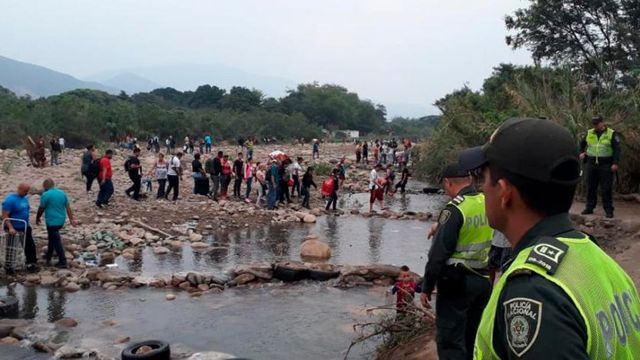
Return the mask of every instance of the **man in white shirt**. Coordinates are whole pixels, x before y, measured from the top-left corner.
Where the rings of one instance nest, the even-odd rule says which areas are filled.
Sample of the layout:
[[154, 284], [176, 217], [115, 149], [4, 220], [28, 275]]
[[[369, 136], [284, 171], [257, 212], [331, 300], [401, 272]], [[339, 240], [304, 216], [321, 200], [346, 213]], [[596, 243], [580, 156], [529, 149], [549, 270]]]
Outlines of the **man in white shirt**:
[[168, 199], [169, 194], [173, 189], [173, 201], [177, 200], [179, 192], [179, 187], [180, 179], [182, 176], [181, 159], [183, 155], [183, 152], [179, 152], [169, 160], [169, 168], [167, 172], [168, 187], [165, 194], [165, 198]]
[[60, 137], [58, 141], [59, 141], [60, 149], [61, 147], [61, 151], [62, 153], [65, 149], [65, 139], [62, 137]]
[[303, 170], [299, 163], [304, 160], [300, 156], [294, 162], [289, 165], [287, 170], [289, 174], [293, 180], [293, 186], [291, 190], [291, 197], [295, 197], [295, 192], [299, 198], [301, 195], [300, 174]]

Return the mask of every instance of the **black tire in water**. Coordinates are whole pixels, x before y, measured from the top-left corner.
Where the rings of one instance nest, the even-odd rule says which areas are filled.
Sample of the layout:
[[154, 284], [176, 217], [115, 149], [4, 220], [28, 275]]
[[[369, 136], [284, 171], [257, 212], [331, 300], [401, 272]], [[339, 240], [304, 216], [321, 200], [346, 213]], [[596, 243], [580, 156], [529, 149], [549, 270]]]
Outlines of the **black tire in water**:
[[[162, 341], [156, 340], [149, 340], [146, 341], [134, 343], [128, 346], [122, 351], [121, 356], [121, 360], [171, 360], [170, 347], [168, 343]], [[144, 346], [150, 346], [153, 350], [144, 354], [139, 355], [135, 354], [137, 350]]]
[[276, 265], [273, 272], [273, 277], [285, 282], [289, 282], [300, 281], [309, 278], [309, 269], [299, 269]]
[[14, 318], [18, 317], [19, 313], [19, 304], [18, 299], [12, 296], [0, 296], [0, 318]]

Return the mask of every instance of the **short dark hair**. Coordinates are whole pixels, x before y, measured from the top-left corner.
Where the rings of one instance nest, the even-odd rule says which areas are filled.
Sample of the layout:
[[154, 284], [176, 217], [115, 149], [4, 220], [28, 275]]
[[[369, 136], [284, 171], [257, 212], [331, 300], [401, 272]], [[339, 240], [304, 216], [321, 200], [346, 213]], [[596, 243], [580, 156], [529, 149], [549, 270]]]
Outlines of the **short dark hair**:
[[307, 168], [306, 172], [308, 173], [314, 171], [314, 167], [311, 166]]
[[238, 156], [243, 156], [243, 153], [242, 152], [238, 152]]
[[404, 265], [400, 267], [400, 270], [406, 272], [410, 271], [410, 268], [406, 265]]
[[86, 149], [88, 150], [92, 150], [90, 149], [94, 148], [94, 144], [91, 144], [87, 145]]
[[200, 159], [201, 155], [199, 153], [195, 153], [194, 156], [194, 158], [197, 159], [195, 160]]
[[140, 148], [136, 148], [132, 151], [135, 153], [137, 153], [141, 152], [141, 149]]
[[114, 154], [113, 153], [113, 150], [109, 149], [107, 150], [106, 150], [105, 154], [110, 155]]
[[498, 180], [505, 179], [515, 186], [527, 206], [532, 210], [546, 217], [562, 213], [568, 212], [571, 207], [575, 193], [576, 185], [552, 184], [530, 179], [510, 172], [493, 165], [488, 165], [491, 175], [491, 180], [493, 185], [497, 184]]
[[218, 156], [219, 156], [223, 155], [223, 151], [218, 151]]

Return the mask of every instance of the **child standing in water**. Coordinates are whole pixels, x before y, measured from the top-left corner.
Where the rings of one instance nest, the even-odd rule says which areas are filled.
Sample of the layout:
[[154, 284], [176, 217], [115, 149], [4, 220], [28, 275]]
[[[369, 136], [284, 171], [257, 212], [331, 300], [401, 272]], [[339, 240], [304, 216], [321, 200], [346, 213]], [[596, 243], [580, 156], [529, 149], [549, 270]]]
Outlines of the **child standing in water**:
[[404, 265], [399, 269], [401, 270], [397, 280], [392, 290], [392, 294], [396, 294], [396, 309], [399, 316], [403, 314], [408, 304], [412, 304], [414, 300], [414, 295], [421, 292], [421, 288], [412, 278], [409, 267]]

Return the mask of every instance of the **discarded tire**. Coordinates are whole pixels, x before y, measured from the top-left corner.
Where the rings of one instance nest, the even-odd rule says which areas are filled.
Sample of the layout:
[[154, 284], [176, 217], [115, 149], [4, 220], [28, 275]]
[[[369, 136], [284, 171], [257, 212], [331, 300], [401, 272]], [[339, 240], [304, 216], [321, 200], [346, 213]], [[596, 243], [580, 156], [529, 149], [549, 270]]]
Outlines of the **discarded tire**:
[[340, 274], [340, 272], [336, 271], [311, 270], [309, 272], [309, 278], [316, 281], [327, 281], [333, 278], [337, 278]]
[[12, 296], [0, 296], [0, 318], [16, 318], [19, 314], [19, 304], [18, 299]]
[[424, 188], [423, 189], [423, 193], [428, 194], [436, 194], [440, 192], [440, 189], [438, 188], [430, 187], [426, 187]]
[[[149, 340], [147, 341], [139, 342], [129, 345], [121, 352], [121, 360], [170, 360], [171, 357], [169, 344], [165, 342], [157, 340]], [[138, 350], [146, 346], [152, 349], [144, 354], [137, 354]]]
[[294, 268], [278, 265], [276, 265], [273, 272], [273, 277], [277, 279], [281, 280], [285, 282], [291, 282], [303, 280], [309, 278], [310, 271], [307, 269], [300, 269]]

